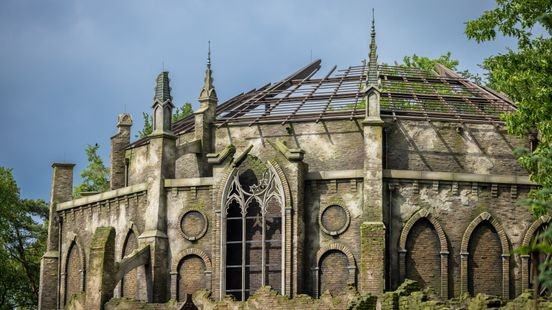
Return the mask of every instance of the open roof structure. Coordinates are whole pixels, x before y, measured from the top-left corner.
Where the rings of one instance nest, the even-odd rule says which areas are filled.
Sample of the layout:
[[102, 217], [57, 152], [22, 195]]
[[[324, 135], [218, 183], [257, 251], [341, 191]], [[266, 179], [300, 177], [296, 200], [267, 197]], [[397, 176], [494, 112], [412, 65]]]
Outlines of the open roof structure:
[[[365, 117], [365, 93], [372, 85], [380, 91], [380, 112], [382, 118], [419, 120], [426, 121], [451, 121], [463, 123], [476, 123], [501, 124], [500, 114], [515, 111], [516, 107], [507, 97], [488, 88], [480, 86], [439, 64], [431, 71], [406, 66], [381, 64], [377, 62], [376, 32], [373, 20], [372, 25], [370, 49], [367, 59], [357, 65], [338, 70], [335, 65], [325, 74], [317, 74], [321, 67], [321, 60], [316, 60], [280, 81], [238, 95], [217, 106], [215, 124], [217, 128], [236, 125], [243, 126], [250, 126], [262, 124], [284, 124], [292, 122], [317, 122], [329, 120], [353, 120]], [[178, 135], [194, 130], [194, 116], [191, 115], [174, 123], [172, 130]], [[133, 143], [129, 147], [137, 146], [148, 142], [147, 137]], [[207, 74], [210, 81], [210, 56]]]
[[[216, 127], [230, 125], [251, 125], [271, 123], [279, 123], [283, 125], [289, 122], [314, 121], [363, 118], [365, 114], [365, 103], [364, 94], [370, 69], [364, 61], [359, 65], [337, 70], [335, 66], [322, 77], [314, 77], [320, 69], [321, 60], [317, 60], [282, 80], [239, 95], [217, 106]], [[470, 123], [501, 123], [500, 117], [502, 113], [514, 111], [516, 107], [504, 96], [470, 81], [443, 67], [441, 73], [427, 71], [417, 68], [382, 64], [377, 65], [378, 87], [381, 93], [381, 114], [383, 118], [401, 119], [415, 119], [431, 121], [454, 121]], [[184, 133], [194, 129], [193, 115], [173, 124], [174, 133]]]

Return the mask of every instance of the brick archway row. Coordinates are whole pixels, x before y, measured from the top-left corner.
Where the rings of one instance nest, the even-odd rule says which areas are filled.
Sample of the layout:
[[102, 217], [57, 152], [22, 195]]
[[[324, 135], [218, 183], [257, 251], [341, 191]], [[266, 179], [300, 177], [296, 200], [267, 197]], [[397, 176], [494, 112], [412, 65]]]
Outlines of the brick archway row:
[[440, 269], [441, 273], [440, 278], [440, 296], [446, 299], [448, 298], [448, 264], [449, 250], [446, 235], [439, 222], [434, 217], [430, 211], [426, 209], [421, 209], [413, 214], [406, 223], [402, 229], [399, 241], [399, 251], [400, 269], [399, 267], [400, 282], [403, 282], [406, 276], [407, 264], [406, 257], [407, 252], [406, 245], [408, 236], [411, 230], [418, 221], [425, 219], [431, 223], [435, 229], [440, 243]]
[[312, 269], [314, 278], [313, 281], [313, 295], [317, 298], [319, 297], [320, 285], [320, 262], [323, 256], [330, 251], [338, 251], [346, 255], [348, 261], [348, 265], [347, 267], [349, 272], [348, 277], [347, 284], [353, 285], [355, 284], [356, 270], [356, 264], [354, 256], [352, 252], [348, 247], [344, 245], [339, 243], [333, 242], [324, 247], [320, 248], [317, 252], [315, 260], [316, 265]]
[[461, 280], [461, 284], [460, 288], [462, 293], [468, 292], [468, 258], [470, 254], [468, 250], [469, 242], [474, 231], [481, 223], [486, 222], [493, 226], [497, 233], [501, 244], [502, 256], [502, 297], [508, 300], [510, 295], [509, 288], [510, 255], [509, 252], [509, 242], [505, 232], [501, 224], [488, 212], [481, 212], [468, 226], [463, 235], [461, 246], [461, 264], [460, 268]]
[[[550, 223], [552, 219], [549, 215], [544, 215], [539, 218], [532, 223], [527, 230], [525, 234], [522, 242], [522, 246], [528, 246], [535, 234], [539, 228]], [[523, 291], [529, 288], [529, 264], [531, 259], [530, 255], [520, 255], [521, 261], [521, 290]]]

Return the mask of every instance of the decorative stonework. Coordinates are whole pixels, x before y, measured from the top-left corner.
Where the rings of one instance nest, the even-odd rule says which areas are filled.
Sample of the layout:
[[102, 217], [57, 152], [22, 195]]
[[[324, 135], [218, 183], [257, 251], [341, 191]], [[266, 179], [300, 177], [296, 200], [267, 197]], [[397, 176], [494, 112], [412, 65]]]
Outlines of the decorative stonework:
[[321, 211], [319, 215], [319, 224], [322, 230], [327, 234], [332, 236], [336, 236], [346, 231], [350, 223], [350, 213], [346, 208], [336, 204], [333, 204], [328, 206]]
[[207, 218], [204, 213], [198, 210], [192, 209], [184, 212], [180, 217], [179, 223], [180, 225], [180, 232], [184, 238], [190, 241], [195, 241], [199, 239], [204, 236], [207, 230], [208, 226], [208, 222]]

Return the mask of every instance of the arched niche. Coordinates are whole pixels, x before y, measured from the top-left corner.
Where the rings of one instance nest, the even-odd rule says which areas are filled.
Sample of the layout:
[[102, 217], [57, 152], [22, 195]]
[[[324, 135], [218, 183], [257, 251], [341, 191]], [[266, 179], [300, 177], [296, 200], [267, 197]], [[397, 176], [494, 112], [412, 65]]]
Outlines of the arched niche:
[[[313, 296], [317, 298], [319, 297], [322, 290], [328, 289], [332, 292], [349, 285], [356, 286], [356, 264], [354, 256], [348, 247], [339, 243], [330, 243], [330, 244], [318, 250], [315, 259], [316, 265], [312, 267], [313, 281]], [[323, 270], [327, 267], [333, 267], [333, 270]], [[331, 283], [324, 283], [326, 279], [331, 279]]]
[[[421, 209], [411, 216], [402, 229], [399, 241], [399, 251], [400, 265], [399, 269], [400, 277], [400, 282], [403, 282], [409, 273], [409, 268], [413, 268], [409, 264], [408, 259], [412, 260], [408, 249], [411, 244], [408, 244], [408, 241], [412, 242], [412, 232], [427, 234], [434, 234], [438, 241], [438, 248], [433, 249], [438, 257], [438, 266], [423, 266], [429, 267], [439, 271], [440, 277], [439, 285], [433, 288], [440, 291], [440, 295], [444, 298], [448, 298], [448, 269], [449, 249], [446, 235], [441, 225], [429, 210], [425, 209]], [[424, 259], [420, 261], [423, 264], [431, 264], [431, 262]]]
[[67, 234], [69, 236], [68, 241], [65, 246], [67, 250], [65, 256], [62, 267], [61, 280], [62, 287], [61, 292], [62, 293], [61, 300], [66, 305], [71, 299], [73, 295], [85, 291], [85, 272], [86, 268], [85, 263], [86, 260], [84, 250], [75, 233], [71, 232]]
[[[470, 274], [470, 255], [474, 255], [470, 251], [470, 242], [476, 229], [484, 230], [482, 233], [488, 236], [492, 236], [491, 232], [496, 234], [500, 247], [500, 251], [499, 251], [501, 263], [499, 266], [492, 266], [489, 268], [501, 268], [499, 269], [493, 269], [492, 272], [501, 272], [501, 280], [499, 286], [501, 289], [502, 297], [508, 299], [510, 294], [509, 287], [510, 258], [509, 249], [509, 242], [505, 232], [501, 224], [488, 212], [483, 212], [476, 217], [467, 227], [463, 235], [461, 246], [461, 293], [470, 292], [470, 286], [474, 285], [473, 281], [475, 281], [473, 274]], [[497, 285], [497, 283], [490, 283], [487, 285]], [[484, 250], [486, 249], [477, 248], [477, 250]], [[490, 232], [485, 230], [490, 228]], [[478, 277], [483, 274], [477, 274]], [[487, 226], [480, 227], [480, 226], [485, 225]]]
[[[549, 215], [543, 215], [533, 222], [529, 227], [525, 233], [522, 242], [522, 246], [526, 247], [530, 245], [531, 241], [535, 238], [538, 232], [549, 225], [552, 219]], [[528, 254], [526, 255], [520, 255], [521, 261], [521, 286], [522, 292], [530, 287], [531, 277], [531, 266], [536, 263], [532, 261], [532, 256]]]
[[[193, 287], [198, 288], [205, 288], [211, 291], [212, 275], [212, 262], [208, 255], [200, 249], [194, 248], [190, 248], [184, 250], [177, 255], [173, 261], [171, 268], [171, 298], [180, 301], [184, 301], [186, 297], [182, 292], [190, 293], [194, 293], [186, 290]], [[184, 272], [189, 272], [185, 276]], [[190, 285], [187, 285], [189, 281]]]

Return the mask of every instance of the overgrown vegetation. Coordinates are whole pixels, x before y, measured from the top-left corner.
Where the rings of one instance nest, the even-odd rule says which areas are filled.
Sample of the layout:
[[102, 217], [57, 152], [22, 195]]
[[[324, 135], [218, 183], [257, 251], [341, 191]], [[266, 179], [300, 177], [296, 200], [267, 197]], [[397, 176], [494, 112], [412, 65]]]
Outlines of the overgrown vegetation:
[[21, 199], [18, 187], [10, 169], [0, 167], [0, 261], [0, 309], [14, 309], [35, 308], [38, 303], [40, 260], [46, 248], [48, 207], [44, 200]]
[[[497, 0], [497, 8], [484, 12], [478, 19], [467, 22], [466, 31], [468, 38], [481, 42], [494, 40], [499, 35], [511, 37], [517, 40], [516, 49], [509, 49], [504, 53], [492, 56], [484, 60], [482, 67], [488, 71], [487, 75], [489, 86], [508, 95], [517, 105], [518, 111], [503, 116], [509, 133], [522, 137], [531, 137], [538, 140], [538, 145], [532, 149], [526, 148], [517, 149], [515, 154], [521, 164], [530, 174], [532, 180], [541, 186], [537, 189], [532, 190], [528, 198], [521, 203], [528, 206], [535, 217], [552, 213], [552, 37], [552, 0]], [[531, 246], [517, 250], [534, 255], [539, 252], [552, 256], [552, 224]], [[539, 267], [539, 281], [543, 288], [552, 289], [552, 259], [547, 259]], [[543, 32], [537, 35], [534, 31]]]

